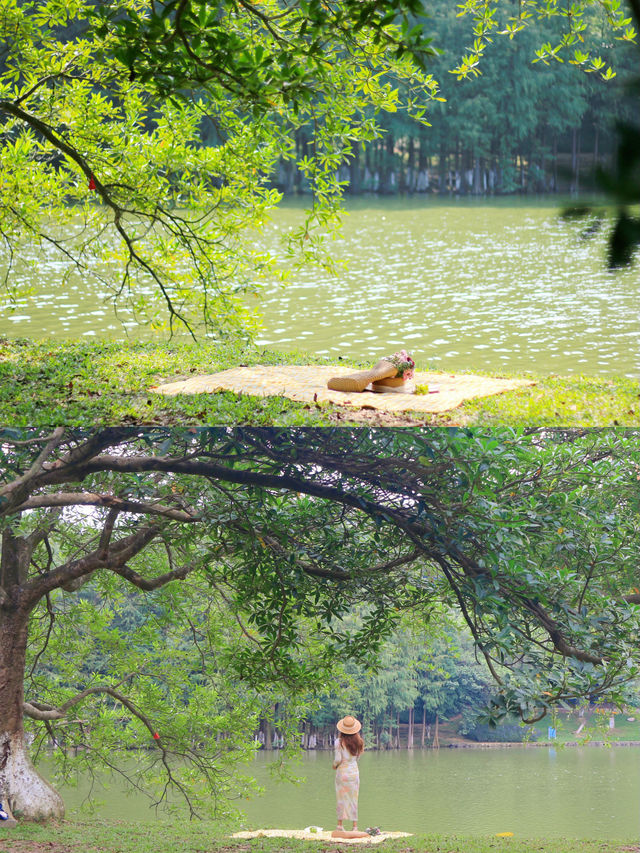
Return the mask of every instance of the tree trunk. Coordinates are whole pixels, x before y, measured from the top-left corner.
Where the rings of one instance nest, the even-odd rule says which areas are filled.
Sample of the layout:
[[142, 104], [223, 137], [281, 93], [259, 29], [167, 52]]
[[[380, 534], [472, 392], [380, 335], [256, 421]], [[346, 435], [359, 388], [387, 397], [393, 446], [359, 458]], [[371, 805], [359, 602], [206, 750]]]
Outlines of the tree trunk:
[[10, 602], [5, 602], [4, 607], [0, 608], [0, 800], [16, 818], [31, 820], [61, 819], [64, 815], [64, 804], [59, 794], [38, 773], [32, 766], [24, 740], [23, 717], [23, 687], [28, 625], [28, 612], [18, 607], [12, 607]]
[[421, 732], [421, 748], [424, 749], [425, 745], [426, 723], [426, 705], [423, 705], [422, 725]]
[[410, 135], [407, 142], [407, 185], [406, 187], [407, 193], [411, 195], [415, 190], [416, 178], [415, 155], [416, 150], [414, 137]]
[[432, 746], [433, 748], [438, 749], [440, 748], [439, 739], [439, 717], [436, 713], [435, 724], [435, 728], [433, 741]]
[[350, 175], [348, 191], [350, 195], [360, 195], [362, 191], [361, 188], [361, 176], [360, 153], [361, 147], [360, 143], [356, 143], [354, 146], [353, 152], [349, 161], [349, 165]]

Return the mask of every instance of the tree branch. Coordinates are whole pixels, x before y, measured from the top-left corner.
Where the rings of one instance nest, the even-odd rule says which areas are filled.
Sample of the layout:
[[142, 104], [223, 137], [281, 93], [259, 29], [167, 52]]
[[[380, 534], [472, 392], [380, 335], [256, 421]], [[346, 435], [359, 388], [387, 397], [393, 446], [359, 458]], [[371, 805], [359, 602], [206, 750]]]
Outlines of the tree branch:
[[138, 573], [130, 569], [126, 565], [108, 566], [107, 568], [114, 573], [119, 575], [133, 585], [142, 590], [147, 591], [152, 591], [161, 587], [169, 583], [174, 580], [183, 580], [196, 569], [196, 564], [190, 563], [151, 579], [145, 578]]
[[69, 561], [46, 575], [38, 577], [23, 585], [21, 595], [24, 607], [31, 608], [47, 593], [101, 568], [113, 570], [125, 565], [127, 561], [141, 551], [159, 534], [161, 527], [157, 524], [151, 524], [122, 539], [110, 546], [106, 556], [102, 556], [99, 548], [79, 559]]
[[10, 101], [0, 99], [0, 110], [19, 119], [42, 135], [48, 142], [77, 164], [89, 182], [93, 179], [93, 185], [104, 203], [113, 212], [113, 224], [126, 246], [129, 257], [137, 263], [153, 279], [160, 289], [169, 311], [171, 332], [172, 331], [174, 317], [179, 319], [194, 338], [196, 338], [189, 322], [176, 308], [164, 283], [152, 265], [139, 254], [134, 245], [134, 241], [122, 224], [123, 214], [127, 211], [114, 201], [106, 185], [100, 180], [82, 155], [53, 131], [51, 127], [37, 117]]
[[60, 720], [65, 718], [69, 710], [77, 705], [90, 695], [108, 695], [115, 699], [123, 705], [135, 716], [142, 721], [153, 736], [158, 735], [150, 719], [126, 696], [110, 686], [102, 685], [87, 688], [68, 700], [57, 708], [49, 705], [35, 702], [23, 702], [23, 710], [26, 715], [35, 720], [44, 721]]
[[119, 508], [112, 507], [109, 511], [101, 534], [98, 552], [103, 559], [106, 559], [108, 555], [108, 549], [117, 517], [120, 512]]
[[48, 507], [58, 507], [82, 505], [115, 508], [120, 512], [151, 514], [160, 515], [180, 522], [196, 522], [201, 520], [201, 516], [197, 516], [159, 503], [142, 502], [121, 498], [114, 495], [85, 492], [65, 492], [57, 494], [35, 496], [26, 500], [16, 508], [17, 512], [30, 509]]
[[29, 492], [29, 484], [42, 472], [45, 462], [54, 450], [62, 443], [65, 433], [64, 427], [57, 427], [48, 439], [46, 439], [46, 443], [28, 470], [20, 477], [0, 489], [0, 496], [5, 496], [10, 495], [14, 497], [13, 501], [9, 500], [9, 504], [14, 504], [17, 496], [18, 502], [23, 494], [26, 496]]

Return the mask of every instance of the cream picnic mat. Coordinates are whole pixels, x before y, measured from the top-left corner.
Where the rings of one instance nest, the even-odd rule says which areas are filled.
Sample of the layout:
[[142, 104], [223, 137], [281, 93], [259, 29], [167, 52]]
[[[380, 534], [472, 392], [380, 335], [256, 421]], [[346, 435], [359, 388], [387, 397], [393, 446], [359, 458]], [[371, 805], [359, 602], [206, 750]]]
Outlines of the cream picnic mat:
[[246, 831], [234, 833], [231, 837], [236, 838], [278, 837], [287, 838], [294, 838], [306, 840], [314, 840], [344, 844], [377, 844], [389, 838], [409, 837], [412, 833], [400, 832], [382, 832], [378, 835], [361, 838], [331, 838], [331, 831], [322, 831], [312, 832], [307, 829], [299, 830], [273, 829], [261, 829], [253, 831]]
[[330, 377], [357, 372], [357, 367], [311, 365], [303, 366], [267, 366], [257, 365], [233, 368], [214, 374], [197, 376], [181, 381], [155, 386], [150, 390], [167, 395], [209, 393], [224, 390], [261, 397], [279, 396], [306, 403], [327, 402], [339, 405], [393, 412], [409, 411], [435, 413], [455, 409], [468, 399], [493, 395], [535, 384], [532, 380], [522, 379], [505, 379], [466, 374], [416, 372], [413, 382], [418, 386], [428, 386], [433, 393], [421, 394], [402, 393], [344, 392], [329, 390], [326, 385]]

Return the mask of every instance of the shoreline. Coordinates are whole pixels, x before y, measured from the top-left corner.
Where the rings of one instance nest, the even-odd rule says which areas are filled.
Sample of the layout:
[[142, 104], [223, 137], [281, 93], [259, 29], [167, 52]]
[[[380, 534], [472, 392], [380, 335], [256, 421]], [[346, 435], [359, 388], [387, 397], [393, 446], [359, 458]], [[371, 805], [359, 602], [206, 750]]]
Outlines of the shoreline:
[[[328, 365], [327, 359], [300, 351], [284, 352], [238, 343], [202, 342], [131, 342], [72, 340], [40, 340], [0, 337], [0, 419], [17, 427], [50, 426], [50, 411], [57, 411], [60, 424], [69, 423], [77, 427], [107, 423], [111, 426], [157, 425], [318, 426], [410, 427], [415, 426], [536, 426], [562, 427], [637, 426], [640, 415], [640, 381], [626, 377], [569, 376], [513, 374], [506, 370], [486, 375], [525, 379], [537, 383], [488, 397], [474, 397], [457, 407], [437, 413], [376, 411], [369, 408], [357, 409], [320, 402], [300, 402], [279, 396], [260, 397], [229, 392], [182, 394], [171, 397], [153, 393], [152, 388], [169, 382], [244, 366], [271, 365]], [[417, 368], [428, 371], [434, 367], [426, 361]], [[354, 364], [354, 369], [371, 366]], [[432, 372], [447, 373], [439, 367]]]
[[[532, 741], [506, 742], [476, 742], [472, 741], [464, 742], [441, 743], [439, 747], [426, 746], [409, 749], [402, 747], [398, 749], [377, 749], [373, 748], [367, 749], [367, 754], [378, 753], [407, 753], [426, 752], [450, 749], [485, 749], [545, 747], [549, 748], [580, 747], [640, 747], [640, 741], [632, 740], [609, 741], [603, 740], [586, 740], [584, 741]], [[332, 753], [332, 748], [318, 748], [314, 749], [302, 749], [302, 754], [321, 753]], [[259, 749], [256, 754], [270, 755], [276, 756], [281, 750], [269, 750]]]
[[[276, 853], [325, 853], [330, 848], [320, 840], [304, 840], [296, 838], [270, 837], [266, 834], [251, 838], [233, 838], [230, 834], [238, 828], [211, 821], [193, 822], [188, 825], [124, 821], [108, 822], [97, 819], [71, 820], [55, 823], [20, 823], [4, 832], [0, 829], [3, 850], [19, 853], [75, 853], [79, 850], [99, 850], [103, 853], [203, 853]], [[454, 834], [413, 834], [409, 837], [389, 838], [384, 842], [384, 850], [390, 853], [438, 853], [443, 850], [449, 853], [495, 853], [496, 848], [506, 844], [511, 853], [531, 853], [542, 850], [548, 853], [640, 853], [640, 847], [635, 838], [593, 838], [522, 836], [515, 831], [503, 839], [500, 832], [476, 835]]]

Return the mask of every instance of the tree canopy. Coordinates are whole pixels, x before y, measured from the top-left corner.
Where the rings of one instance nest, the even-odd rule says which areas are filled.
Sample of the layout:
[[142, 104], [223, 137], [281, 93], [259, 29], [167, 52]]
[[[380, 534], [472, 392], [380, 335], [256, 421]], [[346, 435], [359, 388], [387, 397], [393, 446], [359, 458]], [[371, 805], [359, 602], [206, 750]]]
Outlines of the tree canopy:
[[[182, 769], [193, 780], [214, 777], [226, 751], [220, 747], [201, 760], [198, 708], [222, 702], [224, 678], [239, 679], [253, 715], [265, 712], [257, 697], [277, 680], [296, 698], [318, 688], [336, 658], [374, 662], [377, 647], [406, 611], [425, 621], [447, 608], [464, 620], [496, 682], [496, 694], [484, 717], [494, 722], [512, 713], [530, 721], [557, 704], [584, 696], [624, 701], [629, 683], [638, 676], [638, 485], [640, 466], [637, 431], [399, 430], [122, 429], [60, 430], [51, 432], [3, 430], [0, 449], [2, 550], [0, 573], [0, 744], [11, 758], [0, 773], [0, 791], [15, 809], [31, 816], [59, 813], [60, 804], [25, 767], [22, 714], [42, 723], [68, 725], [71, 709], [92, 728], [92, 704], [123, 721], [120, 725], [156, 750], [168, 773], [175, 757], [192, 759]], [[173, 649], [166, 665], [184, 653], [190, 688], [181, 696], [174, 688], [151, 628], [121, 625], [113, 650], [135, 634], [136, 644], [116, 669], [81, 670], [75, 678], [44, 651], [54, 622], [62, 640], [79, 632], [63, 616], [69, 595], [88, 595], [92, 589], [120, 600], [130, 592], [157, 596], [157, 625]], [[222, 743], [231, 708], [219, 705], [218, 743]], [[29, 629], [34, 641], [26, 696], [23, 689]], [[149, 633], [151, 668], [138, 651], [145, 631]], [[91, 635], [91, 607], [84, 602], [85, 614], [79, 633]], [[183, 704], [183, 722], [172, 727], [167, 714]], [[196, 661], [208, 643], [216, 661]], [[59, 676], [49, 680], [38, 668], [45, 662]], [[180, 584], [193, 584], [196, 592], [179, 593]], [[195, 723], [189, 723], [191, 701], [196, 701]]]
[[[62, 281], [108, 293], [128, 323], [144, 322], [159, 330], [187, 329], [217, 336], [248, 333], [251, 326], [242, 297], [266, 277], [287, 274], [279, 259], [258, 247], [255, 237], [280, 195], [269, 184], [275, 163], [295, 161], [313, 189], [312, 209], [285, 249], [302, 261], [331, 258], [321, 252], [322, 234], [334, 221], [342, 188], [336, 170], [363, 142], [381, 134], [378, 113], [403, 111], [424, 121], [425, 110], [441, 97], [428, 65], [435, 48], [424, 32], [431, 6], [418, 0], [321, 3], [317, 0], [209, 3], [204, 0], [112, 0], [108, 3], [6, 0], [0, 16], [0, 114], [3, 118], [0, 145], [0, 235], [5, 265], [4, 291], [10, 295], [23, 292], [25, 275], [44, 253], [58, 262]], [[570, 55], [570, 61], [605, 77], [613, 73], [602, 59], [580, 47], [590, 10], [603, 9], [615, 37], [632, 40], [635, 33], [617, 0], [579, 0], [567, 11], [556, 3], [529, 0], [516, 6], [510, 0], [468, 1], [459, 8], [469, 19], [473, 44], [454, 70], [459, 78], [478, 74], [480, 57], [496, 34], [511, 38], [537, 18], [562, 15], [568, 24], [560, 44], [540, 46], [536, 60], [545, 63]], [[292, 134], [304, 125], [311, 130], [297, 150]]]
[[[375, 111], [399, 108], [398, 90], [383, 76], [390, 73], [420, 91], [421, 104], [405, 98], [404, 107], [418, 113], [437, 92], [437, 84], [402, 53], [401, 35], [377, 4], [366, 4], [358, 30], [352, 29], [357, 4], [314, 26], [304, 12], [269, 23], [277, 5], [171, 3], [166, 6], [132, 0], [112, 0], [108, 3], [8, 0], [0, 17], [0, 114], [3, 118], [0, 145], [0, 231], [7, 265], [4, 282], [10, 294], [42, 251], [56, 256], [62, 276], [112, 294], [115, 306], [127, 311], [126, 317], [172, 331], [180, 326], [217, 335], [246, 334], [248, 319], [241, 297], [266, 277], [279, 274], [275, 260], [256, 246], [256, 234], [280, 196], [268, 183], [275, 161], [296, 157], [290, 130], [310, 120], [315, 130], [298, 162], [313, 185], [314, 210], [297, 235], [303, 259], [317, 252], [316, 229], [332, 221], [339, 189], [334, 170], [354, 141], [376, 135]], [[136, 41], [149, 31], [167, 51], [174, 43], [184, 46], [185, 56], [172, 64], [161, 57], [162, 72]], [[198, 54], [208, 49], [215, 54], [198, 63]]]

